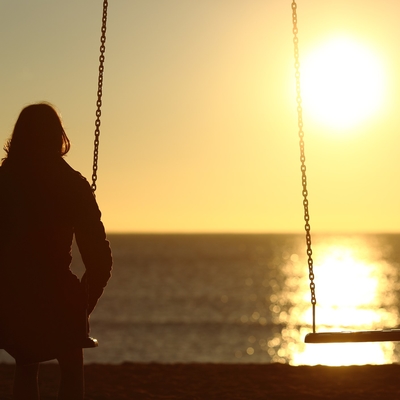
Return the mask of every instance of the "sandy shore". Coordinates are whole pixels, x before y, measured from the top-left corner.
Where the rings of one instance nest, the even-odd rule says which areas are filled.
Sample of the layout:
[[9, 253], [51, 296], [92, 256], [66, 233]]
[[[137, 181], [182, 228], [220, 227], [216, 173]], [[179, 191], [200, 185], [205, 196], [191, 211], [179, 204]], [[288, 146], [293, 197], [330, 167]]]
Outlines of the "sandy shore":
[[[318, 366], [314, 367], [301, 366], [295, 367], [278, 364], [263, 365], [245, 364], [170, 364], [147, 364], [125, 363], [120, 365], [89, 364], [85, 367], [86, 381], [86, 398], [96, 400], [145, 399], [283, 399], [309, 400], [314, 399], [364, 399], [400, 398], [400, 365], [333, 367]], [[40, 383], [42, 400], [56, 399], [59, 376], [57, 364], [42, 364], [40, 372]], [[12, 365], [0, 364], [0, 399], [11, 399], [11, 389], [14, 369]]]

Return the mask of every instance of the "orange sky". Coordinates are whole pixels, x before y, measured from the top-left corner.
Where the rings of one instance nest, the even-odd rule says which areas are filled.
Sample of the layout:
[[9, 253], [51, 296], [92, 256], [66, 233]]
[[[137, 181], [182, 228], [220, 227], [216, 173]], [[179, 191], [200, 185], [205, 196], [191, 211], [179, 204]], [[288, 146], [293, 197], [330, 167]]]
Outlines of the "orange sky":
[[[99, 174], [97, 198], [103, 213], [103, 219], [109, 232], [295, 232], [303, 229], [291, 28], [291, 1], [241, 0], [203, 0], [199, 2], [180, 0], [109, 0], [109, 13]], [[303, 60], [333, 37], [347, 37], [359, 42], [375, 56], [385, 71], [385, 96], [381, 110], [350, 129], [335, 129], [317, 122], [314, 110], [305, 108], [304, 117], [310, 198], [311, 225], [314, 231], [400, 231], [399, 139], [399, 59], [398, 41], [400, 30], [397, 17], [400, 6], [397, 1], [298, 0], [300, 52]], [[66, 161], [90, 178], [91, 170], [101, 10], [101, 2], [72, 0], [63, 2], [17, 0], [0, 3], [0, 29], [2, 38], [0, 139], [3, 143], [9, 135], [20, 109], [31, 102], [48, 100], [60, 109], [73, 147]]]

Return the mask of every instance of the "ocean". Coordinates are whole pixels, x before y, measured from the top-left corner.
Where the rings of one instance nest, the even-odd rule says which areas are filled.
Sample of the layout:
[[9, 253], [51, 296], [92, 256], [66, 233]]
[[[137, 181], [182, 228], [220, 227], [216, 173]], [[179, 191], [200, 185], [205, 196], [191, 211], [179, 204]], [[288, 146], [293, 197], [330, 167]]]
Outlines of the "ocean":
[[[400, 345], [392, 342], [345, 344], [304, 344], [304, 336], [313, 329], [305, 241], [304, 235], [246, 234], [110, 234], [109, 238], [114, 256], [113, 276], [91, 319], [91, 335], [99, 340], [99, 348], [85, 350], [85, 363], [157, 362], [162, 363], [287, 363], [293, 365], [316, 365], [382, 364], [400, 362]], [[316, 315], [317, 331], [344, 330], [366, 330], [395, 328], [399, 326], [400, 252], [400, 234], [382, 235], [314, 235], [313, 250], [317, 304]], [[71, 267], [79, 276], [83, 271], [78, 251], [74, 248], [74, 260]], [[5, 352], [0, 351], [0, 362], [13, 362]]]

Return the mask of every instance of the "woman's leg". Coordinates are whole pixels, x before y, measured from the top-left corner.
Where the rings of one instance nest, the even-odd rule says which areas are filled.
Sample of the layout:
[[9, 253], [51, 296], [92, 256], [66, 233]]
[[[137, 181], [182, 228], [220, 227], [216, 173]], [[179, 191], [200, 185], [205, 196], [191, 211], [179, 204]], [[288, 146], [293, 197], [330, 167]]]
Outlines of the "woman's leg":
[[37, 400], [41, 397], [39, 395], [38, 382], [38, 375], [39, 365], [38, 363], [30, 364], [21, 364], [16, 361], [16, 366], [14, 383], [13, 392], [13, 400]]
[[70, 349], [61, 353], [57, 358], [61, 372], [61, 379], [58, 400], [83, 400], [84, 396], [84, 384], [83, 361], [83, 351], [80, 347], [75, 349]]

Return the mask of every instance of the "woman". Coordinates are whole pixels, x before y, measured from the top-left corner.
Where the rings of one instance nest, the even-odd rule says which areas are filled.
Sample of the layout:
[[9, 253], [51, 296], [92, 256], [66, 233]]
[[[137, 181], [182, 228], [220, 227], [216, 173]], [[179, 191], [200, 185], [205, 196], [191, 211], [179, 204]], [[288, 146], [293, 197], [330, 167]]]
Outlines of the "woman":
[[[16, 372], [14, 384], [14, 399], [39, 399], [37, 380], [39, 362], [57, 358], [61, 369], [60, 400], [71, 399], [83, 399], [83, 359], [82, 342], [88, 333], [87, 317], [93, 310], [111, 275], [112, 259], [110, 249], [101, 220], [101, 215], [89, 184], [81, 174], [73, 170], [62, 158], [70, 150], [70, 143], [55, 109], [48, 103], [31, 104], [23, 109], [19, 116], [10, 139], [5, 146], [6, 155], [0, 167], [0, 344], [16, 361]], [[81, 282], [69, 269], [73, 236], [77, 242], [86, 270]]]

